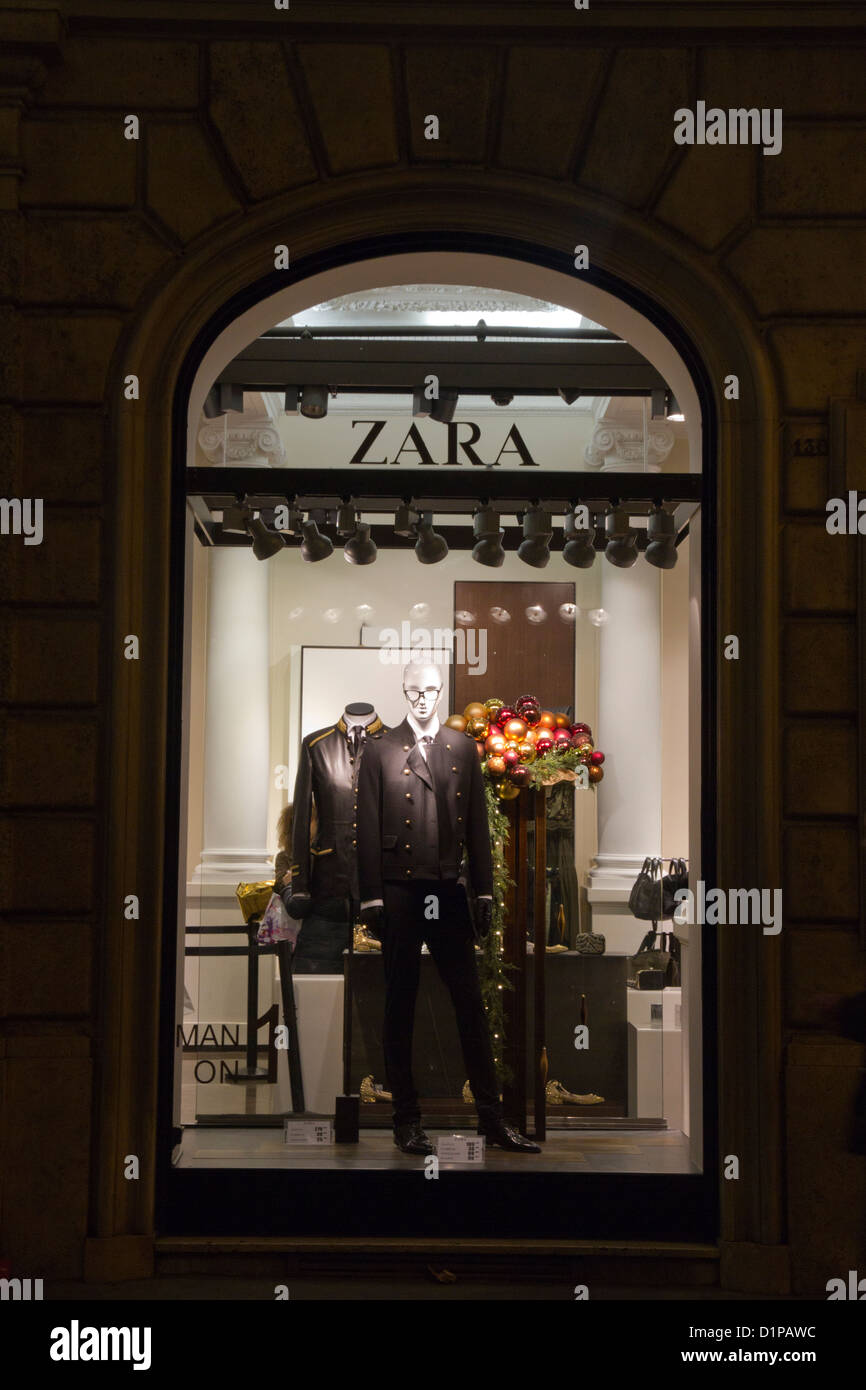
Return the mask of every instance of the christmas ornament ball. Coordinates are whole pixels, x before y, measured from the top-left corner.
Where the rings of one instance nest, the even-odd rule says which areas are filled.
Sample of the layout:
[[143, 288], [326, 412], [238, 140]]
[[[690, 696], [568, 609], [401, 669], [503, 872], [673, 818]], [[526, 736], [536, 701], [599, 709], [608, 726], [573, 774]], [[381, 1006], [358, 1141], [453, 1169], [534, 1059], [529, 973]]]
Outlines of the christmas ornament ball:
[[445, 726], [460, 732], [466, 732], [468, 722], [465, 716], [457, 714], [449, 716], [445, 721]]
[[510, 800], [516, 798], [519, 794], [520, 788], [512, 783], [507, 779], [504, 780], [498, 784], [496, 791], [497, 797], [501, 800]]
[[484, 705], [480, 702], [475, 701], [468, 704], [465, 708], [463, 712], [464, 717], [468, 720], [475, 718], [486, 718], [485, 714]]
[[605, 756], [603, 752], [599, 750], [594, 750], [590, 756], [590, 760], [593, 765], [599, 766], [605, 762]]
[[590, 783], [596, 784], [603, 780], [604, 774], [604, 770], [600, 765], [591, 764], [588, 772]]
[[528, 785], [530, 776], [529, 770], [526, 765], [519, 763], [508, 769], [507, 778], [518, 788]]
[[486, 716], [491, 723], [497, 722], [500, 710], [504, 707], [504, 701], [495, 697], [492, 697], [484, 702], [483, 708]]
[[515, 717], [509, 720], [505, 725], [503, 731], [507, 740], [519, 741], [523, 739], [527, 731], [527, 725], [523, 719]]
[[523, 741], [531, 743], [534, 746], [540, 731], [535, 727], [529, 727], [526, 732]]
[[468, 731], [474, 739], [484, 740], [488, 735], [489, 730], [487, 720], [482, 716], [475, 715], [468, 718]]
[[505, 775], [507, 768], [504, 756], [500, 755], [492, 755], [488, 757], [486, 767], [490, 776], [494, 778], [499, 778]]
[[593, 752], [593, 745], [585, 740], [580, 744], [578, 745], [577, 752], [582, 759], [589, 759]]
[[557, 730], [569, 730], [570, 726], [570, 719], [564, 714], [558, 713], [554, 715], [555, 721], [555, 726]]
[[556, 716], [550, 711], [545, 710], [540, 712], [537, 724], [546, 728], [552, 732], [556, 727]]
[[553, 736], [554, 744], [556, 748], [562, 751], [571, 746], [571, 736], [566, 729], [562, 728], [556, 730]]
[[518, 754], [520, 763], [525, 764], [531, 763], [535, 760], [536, 754], [536, 748], [533, 744], [524, 739], [518, 744]]
[[575, 722], [570, 725], [570, 731], [572, 735], [576, 735], [582, 733], [591, 739], [592, 735], [592, 730], [588, 724], [580, 722]]
[[515, 717], [515, 712], [513, 708], [507, 705], [503, 705], [500, 709], [496, 717], [496, 722], [499, 728], [503, 729], [507, 722]]
[[553, 735], [549, 732], [539, 732], [537, 736], [535, 746], [538, 757], [550, 752], [554, 745]]
[[505, 761], [506, 767], [510, 768], [519, 762], [519, 744], [515, 741], [506, 742], [506, 744], [501, 755]]
[[489, 733], [485, 740], [485, 746], [486, 752], [490, 755], [494, 755], [501, 754], [506, 744], [506, 739], [503, 733], [497, 730]]

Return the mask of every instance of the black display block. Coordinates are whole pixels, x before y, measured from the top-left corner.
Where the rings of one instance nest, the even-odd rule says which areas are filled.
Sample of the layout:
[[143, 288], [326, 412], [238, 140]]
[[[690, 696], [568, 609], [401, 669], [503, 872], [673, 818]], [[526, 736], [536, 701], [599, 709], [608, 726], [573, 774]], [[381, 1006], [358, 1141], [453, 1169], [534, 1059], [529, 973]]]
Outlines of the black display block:
[[[550, 1124], [566, 1114], [626, 1115], [627, 1107], [627, 958], [623, 956], [585, 956], [572, 952], [546, 956], [547, 1022], [545, 1032], [550, 1078], [559, 1081], [567, 1091], [603, 1095], [606, 1105], [576, 1110], [557, 1106], [547, 1109]], [[429, 954], [422, 957], [414, 1037], [414, 1074], [421, 1098], [459, 1101], [466, 1076], [450, 997]], [[351, 958], [353, 1010], [351, 1089], [357, 1093], [362, 1077], [372, 1074], [375, 1082], [385, 1085], [382, 1039], [384, 1007], [384, 967], [380, 953], [354, 954]], [[529, 1039], [532, 1035], [534, 956], [526, 957]], [[575, 1029], [581, 1024], [583, 995], [590, 1042], [587, 1050], [575, 1049]], [[532, 1094], [536, 1061], [529, 1051], [526, 1058], [528, 1094]], [[374, 1107], [362, 1106], [362, 1113]]]

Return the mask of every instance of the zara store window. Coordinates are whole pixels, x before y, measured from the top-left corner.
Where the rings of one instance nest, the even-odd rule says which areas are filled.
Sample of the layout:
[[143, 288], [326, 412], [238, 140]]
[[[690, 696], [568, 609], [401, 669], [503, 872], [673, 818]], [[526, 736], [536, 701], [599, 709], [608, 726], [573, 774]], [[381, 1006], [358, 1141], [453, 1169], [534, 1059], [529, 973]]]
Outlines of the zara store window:
[[484, 1180], [484, 1174], [696, 1176], [703, 1171], [701, 939], [674, 895], [700, 877], [701, 563], [701, 425], [686, 418], [665, 375], [618, 333], [559, 303], [481, 284], [397, 283], [312, 304], [259, 333], [213, 379], [190, 441], [185, 568], [184, 751], [172, 1109], [175, 1169], [379, 1173], [428, 1162]]

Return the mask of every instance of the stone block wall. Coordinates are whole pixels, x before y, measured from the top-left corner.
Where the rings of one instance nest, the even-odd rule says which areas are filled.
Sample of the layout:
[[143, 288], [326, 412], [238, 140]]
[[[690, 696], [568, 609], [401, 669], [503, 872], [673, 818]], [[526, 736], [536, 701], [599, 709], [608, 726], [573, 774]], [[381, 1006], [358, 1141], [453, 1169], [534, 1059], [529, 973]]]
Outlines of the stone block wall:
[[[856, 540], [827, 535], [829, 401], [857, 395], [857, 372], [866, 365], [866, 92], [863, 42], [832, 3], [817, 33], [753, 26], [746, 6], [726, 19], [721, 5], [695, 6], [691, 25], [659, 24], [662, 7], [648, 2], [642, 28], [599, 12], [565, 22], [559, 6], [525, 6], [466, 28], [426, 4], [424, 27], [380, 23], [371, 4], [320, 30], [308, 15], [290, 19], [223, 4], [216, 20], [195, 0], [177, 4], [175, 18], [145, 22], [144, 7], [116, 1], [116, 24], [100, 23], [83, 0], [36, 11], [13, 0], [0, 20], [0, 495], [45, 498], [44, 545], [0, 537], [0, 1076], [3, 1247], [19, 1267], [67, 1277], [81, 1272], [89, 1214], [95, 1068], [102, 1045], [98, 976], [112, 917], [104, 897], [111, 615], [113, 496], [123, 461], [107, 449], [106, 423], [122, 372], [118, 348], [159, 285], [270, 199], [286, 214], [320, 196], [347, 207], [372, 178], [397, 193], [424, 175], [448, 187], [467, 172], [484, 198], [530, 181], [567, 199], [591, 195], [626, 222], [636, 219], [656, 232], [659, 300], [680, 256], [715, 281], [767, 347], [783, 416], [778, 633], [781, 745], [774, 753], [783, 817], [785, 1024], [790, 1045], [785, 1092], [786, 1219], [795, 1288], [815, 1291], [838, 1272], [838, 1233], [847, 1228], [845, 1259], [866, 1269], [862, 1230], [846, 1219], [866, 1162], [845, 1153], [845, 1124], [864, 1051], [819, 1030], [813, 992], [866, 989], [866, 957], [858, 932]], [[779, 157], [748, 147], [679, 147], [672, 142], [673, 110], [702, 98], [708, 105], [782, 107], [785, 145]], [[424, 140], [424, 117], [439, 115], [440, 141]], [[139, 117], [140, 139], [124, 139], [126, 115]]]

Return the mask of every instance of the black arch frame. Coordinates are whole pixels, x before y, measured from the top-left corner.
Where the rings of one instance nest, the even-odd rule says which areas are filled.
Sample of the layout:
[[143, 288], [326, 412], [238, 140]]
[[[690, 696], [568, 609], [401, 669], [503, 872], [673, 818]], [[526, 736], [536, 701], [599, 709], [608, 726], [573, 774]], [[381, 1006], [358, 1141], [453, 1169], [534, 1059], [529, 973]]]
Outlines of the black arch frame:
[[[169, 642], [167, 746], [155, 1209], [157, 1235], [478, 1237], [715, 1242], [719, 1234], [717, 1005], [715, 932], [705, 925], [702, 934], [703, 1090], [703, 1173], [696, 1175], [623, 1174], [533, 1174], [529, 1161], [525, 1171], [502, 1173], [449, 1173], [446, 1182], [425, 1182], [419, 1170], [377, 1172], [253, 1170], [240, 1168], [203, 1170], [172, 1168], [172, 1099], [175, 1017], [177, 875], [179, 864], [186, 493], [187, 407], [196, 372], [208, 348], [233, 321], [257, 303], [302, 280], [340, 265], [409, 252], [468, 252], [504, 257], [574, 274], [572, 259], [563, 253], [512, 238], [442, 231], [395, 234], [343, 243], [297, 260], [289, 271], [271, 272], [228, 300], [200, 331], [178, 374], [172, 407], [171, 557]], [[716, 885], [716, 787], [717, 663], [716, 568], [718, 416], [709, 373], [692, 339], [655, 301], [605, 270], [581, 271], [582, 278], [629, 304], [660, 329], [679, 353], [693, 379], [702, 411], [701, 736], [701, 852], [703, 877], [708, 887]]]

